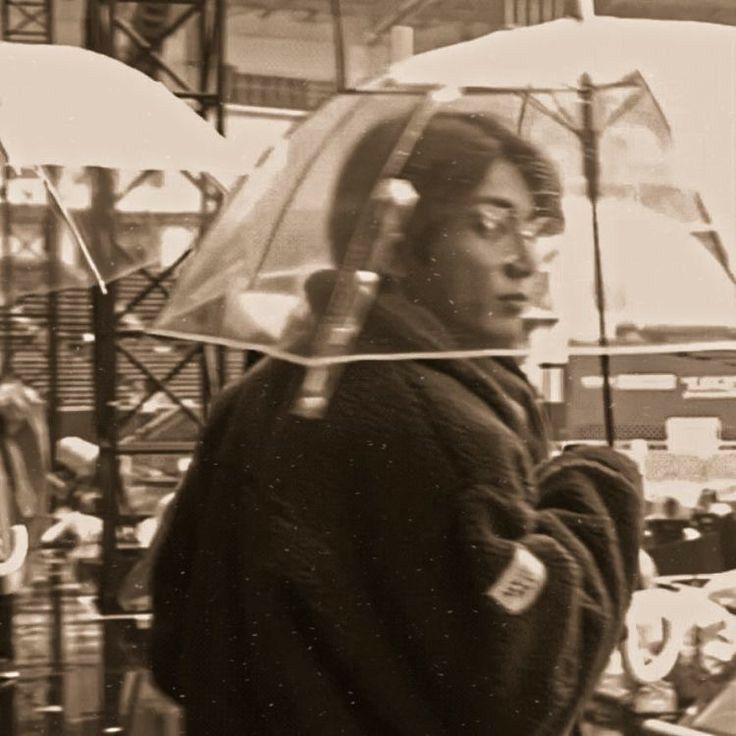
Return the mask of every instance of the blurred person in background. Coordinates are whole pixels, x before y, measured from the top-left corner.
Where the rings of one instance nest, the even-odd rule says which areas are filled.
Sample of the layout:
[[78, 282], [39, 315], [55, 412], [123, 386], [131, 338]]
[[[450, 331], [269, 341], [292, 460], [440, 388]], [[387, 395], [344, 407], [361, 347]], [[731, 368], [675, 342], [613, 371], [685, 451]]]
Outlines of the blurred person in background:
[[[346, 368], [324, 418], [310, 421], [290, 412], [305, 369], [273, 358], [262, 360], [241, 382], [224, 391], [199, 442], [194, 461], [177, 496], [154, 567], [152, 665], [158, 686], [185, 707], [188, 734], [281, 736], [486, 734], [556, 736], [570, 733], [619, 637], [636, 578], [641, 520], [641, 480], [635, 464], [609, 448], [576, 446], [552, 459], [536, 395], [513, 359], [485, 358], [353, 362]], [[536, 269], [536, 238], [561, 231], [560, 184], [553, 168], [539, 151], [488, 117], [439, 112], [427, 126], [401, 172], [420, 195], [360, 338], [367, 345], [387, 340], [405, 352], [446, 352], [472, 344], [509, 348], [523, 339], [522, 317]], [[337, 264], [405, 121], [389, 120], [367, 132], [347, 162], [332, 205], [332, 244]], [[331, 292], [329, 275], [321, 274], [306, 286], [317, 314]]]

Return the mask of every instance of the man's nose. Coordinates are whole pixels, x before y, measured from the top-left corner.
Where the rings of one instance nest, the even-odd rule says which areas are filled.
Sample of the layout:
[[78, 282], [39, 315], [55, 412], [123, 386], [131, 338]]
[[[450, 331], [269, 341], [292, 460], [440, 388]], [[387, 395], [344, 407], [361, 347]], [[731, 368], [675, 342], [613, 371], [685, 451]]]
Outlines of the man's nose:
[[534, 252], [534, 244], [519, 234], [515, 236], [513, 252], [509, 256], [504, 263], [504, 273], [508, 278], [515, 279], [522, 279], [527, 278], [533, 275], [537, 269], [536, 258]]

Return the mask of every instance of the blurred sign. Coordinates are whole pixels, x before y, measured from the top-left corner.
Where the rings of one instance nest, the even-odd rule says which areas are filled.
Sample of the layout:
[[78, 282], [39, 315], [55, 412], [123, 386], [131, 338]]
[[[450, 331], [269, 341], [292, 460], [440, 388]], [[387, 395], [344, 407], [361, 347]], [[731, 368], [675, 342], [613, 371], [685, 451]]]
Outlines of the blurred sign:
[[[614, 376], [610, 383], [615, 389], [627, 391], [672, 391], [677, 389], [678, 385], [677, 376], [673, 374], [661, 374], [631, 373]], [[588, 389], [601, 389], [603, 385], [602, 377], [598, 375], [589, 375], [581, 377], [581, 384]]]
[[[679, 378], [674, 374], [646, 374], [629, 373], [613, 376], [611, 380], [612, 387], [621, 391], [673, 391], [683, 386], [682, 399], [707, 399], [736, 398], [736, 375], [717, 375], [683, 376]], [[598, 390], [602, 388], [603, 384], [602, 377], [598, 375], [588, 375], [580, 377], [581, 384], [584, 388]]]
[[[620, 439], [644, 438], [650, 441], [663, 441], [667, 438], [666, 421], [674, 417], [717, 417], [721, 425], [723, 441], [736, 442], [736, 361], [730, 353], [708, 355], [643, 355], [615, 356], [611, 358], [614, 410], [617, 435]], [[600, 439], [604, 437], [602, 418], [602, 381], [599, 374], [600, 367], [597, 357], [571, 357], [566, 367], [565, 415], [560, 417], [559, 432], [567, 439]]]
[[736, 375], [714, 375], [712, 376], [683, 376], [682, 381], [686, 387], [683, 393], [683, 399], [711, 399], [736, 398]]

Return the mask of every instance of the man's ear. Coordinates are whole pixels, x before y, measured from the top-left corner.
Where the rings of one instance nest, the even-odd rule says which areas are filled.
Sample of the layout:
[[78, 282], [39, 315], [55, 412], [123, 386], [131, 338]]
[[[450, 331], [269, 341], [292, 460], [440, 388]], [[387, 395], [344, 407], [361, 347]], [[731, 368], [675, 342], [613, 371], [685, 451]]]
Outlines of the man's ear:
[[411, 243], [406, 236], [401, 235], [396, 238], [390, 250], [390, 257], [384, 265], [383, 271], [385, 275], [399, 279], [405, 278], [411, 272], [413, 265], [412, 261], [414, 257], [412, 251]]
[[378, 184], [373, 194], [373, 204], [376, 209], [378, 227], [377, 240], [380, 257], [380, 272], [392, 277], [400, 278], [408, 274], [406, 260], [408, 248], [407, 238], [405, 233], [419, 201], [419, 196], [411, 181], [399, 178], [386, 178]]

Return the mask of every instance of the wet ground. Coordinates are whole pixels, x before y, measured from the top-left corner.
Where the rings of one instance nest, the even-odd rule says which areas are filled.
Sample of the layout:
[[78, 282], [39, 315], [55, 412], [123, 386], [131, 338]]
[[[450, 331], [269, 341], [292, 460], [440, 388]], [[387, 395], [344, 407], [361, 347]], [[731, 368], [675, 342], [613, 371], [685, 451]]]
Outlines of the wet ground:
[[150, 620], [147, 615], [101, 617], [97, 611], [92, 590], [75, 579], [71, 566], [61, 557], [46, 552], [34, 565], [32, 582], [15, 597], [13, 632], [15, 659], [12, 665], [3, 667], [12, 676], [0, 678], [0, 735], [5, 736], [96, 736], [100, 734], [124, 734], [128, 736], [181, 736], [181, 716], [174, 705], [155, 690], [146, 668], [146, 644]]

